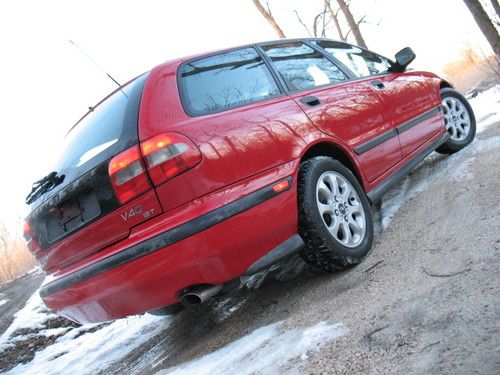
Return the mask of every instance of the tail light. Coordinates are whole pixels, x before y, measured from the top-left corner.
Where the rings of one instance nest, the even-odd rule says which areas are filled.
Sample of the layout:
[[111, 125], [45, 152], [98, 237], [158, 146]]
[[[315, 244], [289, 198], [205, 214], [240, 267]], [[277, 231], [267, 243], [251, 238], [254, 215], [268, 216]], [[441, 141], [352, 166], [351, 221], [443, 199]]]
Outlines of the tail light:
[[139, 148], [137, 145], [119, 154], [112, 159], [109, 165], [108, 170], [112, 185], [118, 200], [123, 204], [143, 193], [151, 188], [148, 177], [145, 171], [144, 165]]
[[112, 185], [118, 200], [123, 204], [152, 188], [150, 181], [156, 186], [192, 168], [201, 161], [201, 153], [192, 141], [179, 133], [164, 133], [142, 142], [140, 146], [133, 146], [114, 157], [110, 162], [108, 170]]
[[23, 236], [26, 242], [28, 249], [33, 253], [37, 253], [40, 249], [37, 240], [33, 237], [31, 229], [29, 223], [25, 221], [23, 227]]
[[158, 185], [196, 166], [201, 160], [201, 153], [193, 142], [183, 135], [176, 133], [163, 133], [141, 143], [141, 151], [144, 158], [149, 175], [154, 185]]

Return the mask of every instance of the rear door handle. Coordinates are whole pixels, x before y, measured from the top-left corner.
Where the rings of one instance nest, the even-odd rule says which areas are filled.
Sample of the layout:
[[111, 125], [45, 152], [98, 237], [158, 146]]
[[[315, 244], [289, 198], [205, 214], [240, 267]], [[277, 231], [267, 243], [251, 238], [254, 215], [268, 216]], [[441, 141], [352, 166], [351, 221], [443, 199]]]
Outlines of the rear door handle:
[[385, 87], [384, 83], [382, 81], [378, 80], [374, 80], [372, 81], [369, 82], [376, 88], [379, 89], [384, 89]]
[[320, 100], [317, 97], [313, 96], [307, 96], [299, 99], [302, 103], [307, 105], [310, 106], [315, 106], [321, 104]]

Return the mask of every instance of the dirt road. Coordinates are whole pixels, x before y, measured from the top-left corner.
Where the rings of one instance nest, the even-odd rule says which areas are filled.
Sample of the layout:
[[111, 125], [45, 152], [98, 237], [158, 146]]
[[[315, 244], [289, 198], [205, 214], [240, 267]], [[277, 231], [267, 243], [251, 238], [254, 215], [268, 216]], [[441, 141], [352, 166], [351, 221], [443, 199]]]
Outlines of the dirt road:
[[[265, 339], [230, 362], [231, 366], [245, 373], [280, 373], [287, 370], [294, 373], [418, 373], [442, 374], [500, 373], [499, 333], [500, 175], [500, 123], [496, 123], [477, 136], [473, 144], [454, 156], [431, 155], [398, 186], [386, 195], [374, 210], [378, 232], [372, 252], [361, 265], [351, 270], [335, 274], [315, 273], [297, 259], [289, 271], [278, 276], [278, 270], [255, 290], [241, 290], [233, 296], [220, 298], [193, 311], [186, 311], [177, 316], [150, 321], [137, 335], [116, 345], [116, 338], [135, 327], [115, 323], [89, 336], [88, 356], [102, 351], [98, 372], [89, 368], [90, 373], [168, 373], [173, 370], [190, 374], [186, 364], [199, 362], [201, 357], [215, 352], [218, 356], [229, 356], [235, 343], [241, 342], [240, 349], [246, 345], [243, 339], [256, 330], [280, 321], [279, 331], [288, 332], [321, 324], [341, 325], [343, 333], [316, 343], [303, 354], [290, 354], [278, 365], [269, 361], [269, 353], [274, 347], [271, 339]], [[66, 340], [64, 348], [46, 354], [45, 367], [56, 373], [70, 371], [88, 355], [68, 352], [69, 344]], [[270, 364], [253, 371], [242, 370], [243, 363], [258, 362], [266, 355]], [[118, 360], [111, 360], [107, 351], [114, 340], [116, 351], [129, 354]], [[205, 373], [235, 373], [226, 367], [212, 365]], [[30, 292], [27, 288], [19, 298], [26, 299]], [[106, 328], [116, 337], [108, 336]]]
[[418, 167], [405, 181], [386, 196], [376, 211], [379, 229], [386, 225], [393, 211], [400, 206], [387, 228], [377, 235], [373, 251], [363, 264], [354, 269], [333, 275], [319, 274], [306, 270], [287, 281], [268, 280], [257, 290], [250, 292], [243, 291], [231, 299], [219, 302], [219, 306], [204, 306], [196, 311], [187, 311], [174, 318], [169, 328], [133, 352], [126, 360], [107, 369], [116, 372], [131, 370], [143, 373], [152, 373], [164, 368], [179, 365], [219, 349], [259, 327], [284, 320], [283, 328], [306, 327], [318, 322], [343, 323], [350, 333], [306, 354], [308, 359], [294, 358], [285, 367], [294, 366], [307, 373], [496, 373], [500, 371], [499, 322], [500, 178], [500, 124], [496, 124], [480, 135], [468, 149], [450, 157], [435, 154]]

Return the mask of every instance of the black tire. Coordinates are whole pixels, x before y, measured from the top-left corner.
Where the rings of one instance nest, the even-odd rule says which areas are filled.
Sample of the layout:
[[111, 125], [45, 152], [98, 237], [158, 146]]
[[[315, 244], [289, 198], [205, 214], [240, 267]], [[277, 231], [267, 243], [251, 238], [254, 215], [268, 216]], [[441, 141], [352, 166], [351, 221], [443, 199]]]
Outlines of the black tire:
[[167, 316], [176, 315], [183, 311], [185, 307], [180, 303], [179, 303], [167, 306], [154, 310], [148, 312], [149, 314], [157, 316]]
[[448, 97], [452, 97], [456, 99], [462, 103], [468, 113], [470, 120], [470, 130], [468, 135], [464, 139], [459, 141], [457, 140], [449, 139], [435, 151], [439, 153], [444, 154], [452, 154], [460, 150], [465, 147], [472, 142], [475, 136], [476, 132], [476, 122], [473, 110], [466, 98], [462, 95], [453, 89], [449, 88], [445, 88], [441, 90], [441, 96], [442, 100]]
[[[336, 271], [353, 267], [360, 263], [367, 255], [372, 248], [374, 230], [371, 210], [369, 202], [363, 189], [353, 173], [341, 163], [329, 157], [320, 156], [309, 159], [302, 163], [299, 170], [298, 191], [299, 223], [299, 233], [306, 244], [301, 254], [304, 260], [309, 264], [326, 271]], [[365, 213], [365, 222], [366, 228], [363, 240], [355, 247], [345, 247], [330, 233], [325, 224], [318, 208], [316, 193], [317, 182], [324, 172], [333, 171], [343, 176], [354, 188]]]

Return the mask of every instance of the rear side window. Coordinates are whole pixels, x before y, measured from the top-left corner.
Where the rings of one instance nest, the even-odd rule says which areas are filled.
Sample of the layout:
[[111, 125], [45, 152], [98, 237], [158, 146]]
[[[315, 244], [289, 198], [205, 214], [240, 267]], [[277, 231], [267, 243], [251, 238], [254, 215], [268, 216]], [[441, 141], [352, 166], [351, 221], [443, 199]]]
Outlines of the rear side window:
[[347, 79], [346, 75], [334, 64], [326, 58], [319, 52], [300, 42], [295, 42], [291, 43], [283, 43], [264, 46], [263, 49], [273, 62], [275, 66], [291, 91], [305, 90], [329, 84], [337, 83]]
[[279, 96], [280, 92], [266, 65], [256, 51], [252, 48], [244, 48], [189, 62], [181, 66], [180, 73], [180, 85], [182, 102], [187, 113], [194, 116], [198, 116], [222, 111]]
[[389, 60], [374, 53], [349, 44], [330, 41], [317, 41], [315, 43], [327, 52], [331, 54], [345, 65], [359, 77], [366, 77], [379, 74], [387, 73], [391, 65]]

